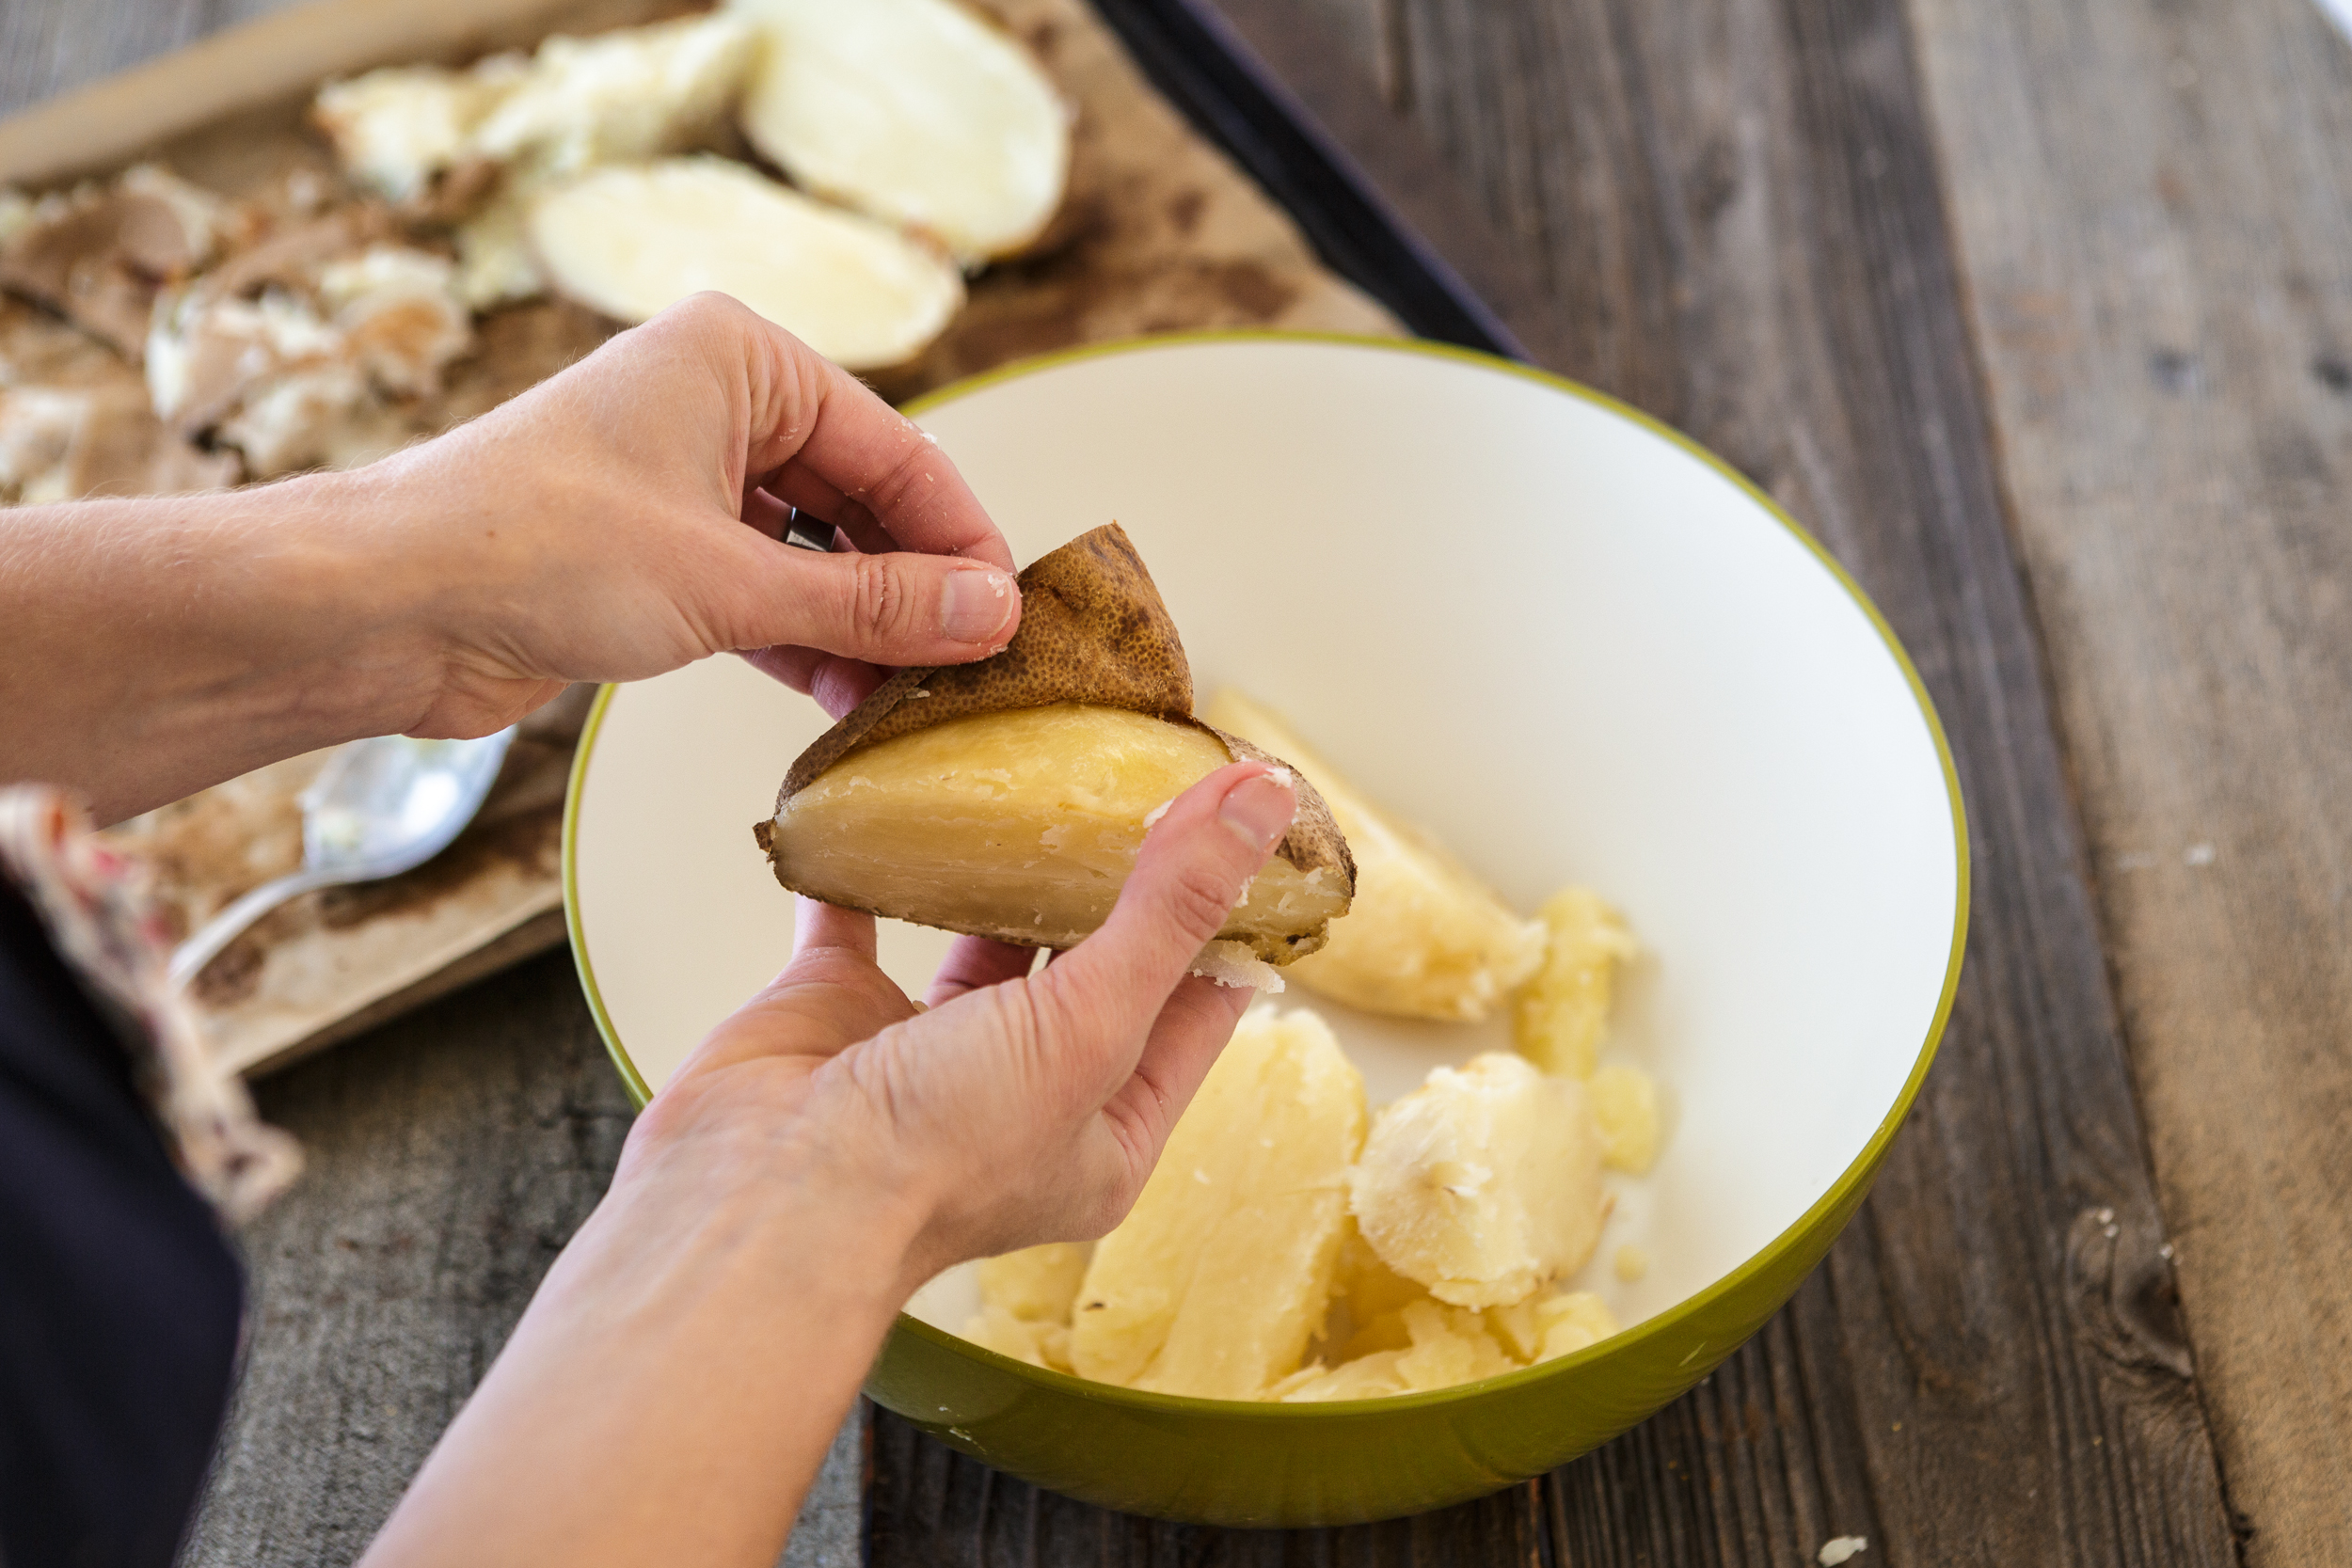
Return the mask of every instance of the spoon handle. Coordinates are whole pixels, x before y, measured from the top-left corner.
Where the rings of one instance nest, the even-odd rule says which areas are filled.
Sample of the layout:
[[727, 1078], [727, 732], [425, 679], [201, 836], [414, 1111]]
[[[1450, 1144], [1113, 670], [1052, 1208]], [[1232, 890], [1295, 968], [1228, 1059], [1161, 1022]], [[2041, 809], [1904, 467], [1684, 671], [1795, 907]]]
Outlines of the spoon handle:
[[307, 866], [260, 885], [227, 906], [174, 951], [168, 966], [168, 977], [175, 986], [185, 986], [238, 935], [266, 913], [296, 895], [346, 879], [336, 872]]

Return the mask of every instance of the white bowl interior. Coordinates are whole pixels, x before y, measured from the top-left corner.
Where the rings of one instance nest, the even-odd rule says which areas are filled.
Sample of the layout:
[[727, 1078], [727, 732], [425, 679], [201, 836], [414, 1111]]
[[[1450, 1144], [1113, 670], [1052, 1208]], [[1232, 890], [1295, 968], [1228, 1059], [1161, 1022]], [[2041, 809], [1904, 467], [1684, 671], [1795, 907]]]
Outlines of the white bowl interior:
[[[1369, 345], [1274, 340], [1179, 341], [1059, 363], [963, 393], [922, 415], [1025, 560], [1113, 518], [1132, 534], [1181, 626], [1202, 698], [1227, 681], [1271, 704], [1363, 789], [1432, 831], [1523, 910], [1570, 881], [1593, 885], [1625, 910], [1648, 953], [1629, 974], [1612, 1053], [1656, 1074], [1669, 1107], [1669, 1141], [1654, 1173], [1618, 1185], [1618, 1210], [1587, 1277], [1631, 1324], [1725, 1275], [1804, 1213], [1860, 1153], [1898, 1096], [1930, 1032], [1952, 954], [1958, 893], [1952, 805], [1933, 735], [1898, 661], [1863, 607], [1813, 552], [1740, 485], [1686, 448], [1600, 403], [1474, 361]], [[618, 690], [602, 719], [580, 800], [574, 871], [581, 938], [610, 1023], [646, 1083], [658, 1089], [707, 1027], [770, 977], [787, 954], [792, 911], [750, 838], [790, 759], [826, 726], [815, 705], [723, 658]], [[1411, 1088], [1430, 1066], [1507, 1044], [1505, 1027], [1414, 1024], [1359, 1015], [1295, 988], [1280, 1000], [1323, 1010], [1365, 1073], [1375, 1104]], [[947, 938], [899, 926], [883, 934], [884, 967], [917, 994]], [[969, 1282], [953, 1276], [926, 1291], [914, 1309], [953, 1329], [970, 1304]], [[1608, 1264], [1628, 1240], [1652, 1255], [1646, 1277], [1624, 1285]]]

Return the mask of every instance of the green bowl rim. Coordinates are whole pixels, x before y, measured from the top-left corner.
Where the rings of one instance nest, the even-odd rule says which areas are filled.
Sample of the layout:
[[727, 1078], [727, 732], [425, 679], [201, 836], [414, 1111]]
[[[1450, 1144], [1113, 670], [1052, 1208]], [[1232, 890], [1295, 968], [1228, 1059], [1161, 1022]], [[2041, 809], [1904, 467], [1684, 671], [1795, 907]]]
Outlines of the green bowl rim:
[[[1964, 803], [1949, 742], [1918, 672], [1883, 613], [1839, 562], [1761, 487], [1696, 440], [1645, 412], [1588, 386], [1535, 367], [1448, 343], [1353, 334], [1259, 330], [1215, 330], [1130, 337], [1021, 359], [939, 388], [901, 405], [910, 418], [989, 387], [1081, 360], [1218, 342], [1290, 342], [1344, 346], [1447, 359], [1525, 379], [1592, 404], [1678, 446], [1736, 484], [1809, 550], [1865, 613], [1904, 675], [1937, 750], [1952, 814], [1956, 865], [1956, 898], [1952, 940], [1942, 992], [1912, 1072], [1871, 1139], [1823, 1196], [1778, 1235], [1714, 1283], [1650, 1319], [1573, 1354], [1497, 1376], [1430, 1391], [1364, 1400], [1295, 1404], [1207, 1399], [1127, 1389], [1031, 1365], [989, 1350], [901, 1311], [896, 1327], [1065, 1395], [1166, 1415], [1217, 1415], [1231, 1419], [1298, 1420], [1429, 1407], [1558, 1376], [1684, 1326], [1765, 1272], [1854, 1189], [1868, 1180], [1924, 1084], [1955, 1003], [1967, 931], [1971, 865]], [[616, 686], [600, 688], [578, 743], [567, 784], [561, 840], [563, 899], [569, 945], [596, 1025], [633, 1101], [642, 1108], [652, 1095], [612, 1024], [586, 953], [576, 879], [578, 812], [590, 757]], [[1716, 1347], [1704, 1338], [1678, 1364], [1688, 1366]]]

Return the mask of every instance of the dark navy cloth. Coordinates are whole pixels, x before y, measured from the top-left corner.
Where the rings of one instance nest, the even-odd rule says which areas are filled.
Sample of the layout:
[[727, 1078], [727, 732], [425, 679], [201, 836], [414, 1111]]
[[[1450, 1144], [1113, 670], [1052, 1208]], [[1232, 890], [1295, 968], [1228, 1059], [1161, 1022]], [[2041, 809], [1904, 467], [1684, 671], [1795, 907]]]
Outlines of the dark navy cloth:
[[133, 1086], [128, 1061], [104, 1018], [60, 959], [24, 896], [0, 878], [0, 1563], [16, 1568], [168, 1568], [183, 1536], [220, 1430], [235, 1370], [243, 1298], [242, 1268], [209, 1208], [177, 1172]]

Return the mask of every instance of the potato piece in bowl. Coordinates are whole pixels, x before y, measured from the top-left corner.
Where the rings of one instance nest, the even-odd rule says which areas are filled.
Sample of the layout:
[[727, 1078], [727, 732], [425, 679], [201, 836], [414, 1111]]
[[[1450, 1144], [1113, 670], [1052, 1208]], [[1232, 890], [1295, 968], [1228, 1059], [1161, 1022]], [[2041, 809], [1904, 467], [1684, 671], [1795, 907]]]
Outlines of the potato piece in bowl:
[[1613, 1002], [1616, 968], [1640, 951], [1622, 916], [1591, 890], [1570, 886], [1547, 900], [1537, 912], [1549, 936], [1545, 960], [1515, 1000], [1514, 1040], [1520, 1053], [1549, 1073], [1584, 1079], [1592, 1077]]
[[1346, 919], [1334, 923], [1324, 948], [1295, 970], [1299, 980], [1324, 995], [1367, 1011], [1443, 1021], [1479, 1022], [1539, 966], [1546, 949], [1545, 927], [1519, 918], [1437, 843], [1384, 813], [1304, 745], [1280, 719], [1234, 689], [1220, 690], [1203, 715], [1209, 722], [1291, 760], [1325, 798], [1355, 857], [1358, 872], [1355, 901]]
[[1211, 1398], [1257, 1399], [1294, 1371], [1324, 1318], [1347, 1223], [1346, 1172], [1364, 1139], [1363, 1081], [1324, 1022], [1310, 1012], [1247, 1014], [1178, 1125], [1130, 1215], [1096, 1246], [1072, 1317], [1071, 1361], [1079, 1375], [1151, 1390]]
[[1388, 1266], [1449, 1305], [1482, 1307], [1513, 1304], [1582, 1267], [1594, 1253], [1610, 1204], [1602, 1187], [1603, 1145], [1587, 1089], [1576, 1080], [1547, 1076], [1515, 1054], [1486, 1052], [1462, 1069], [1435, 1069], [1422, 1087], [1383, 1109], [1375, 1118], [1353, 1180], [1351, 1210], [1366, 1242]]

